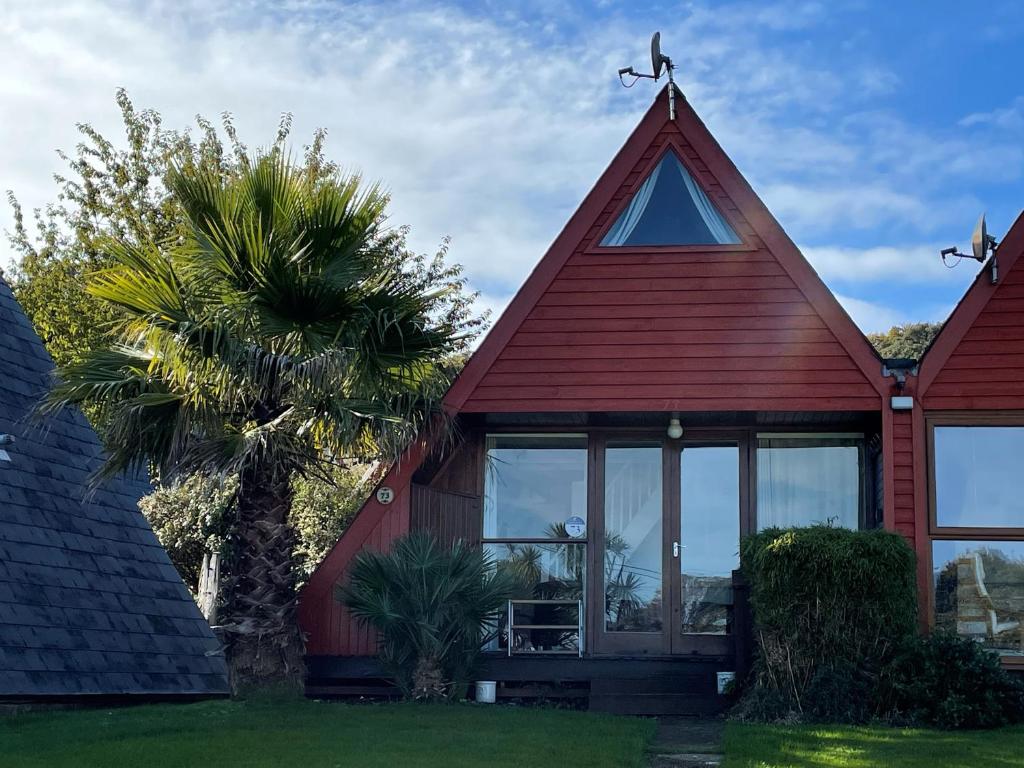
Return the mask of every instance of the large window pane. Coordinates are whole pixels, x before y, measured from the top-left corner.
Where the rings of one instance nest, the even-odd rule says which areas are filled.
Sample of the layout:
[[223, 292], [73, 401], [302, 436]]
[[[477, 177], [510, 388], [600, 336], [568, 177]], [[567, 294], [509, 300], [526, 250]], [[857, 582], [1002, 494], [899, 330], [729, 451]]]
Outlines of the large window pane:
[[605, 598], [607, 631], [660, 631], [662, 627], [662, 556], [663, 550], [662, 527], [663, 509], [662, 498], [662, 449], [660, 443], [610, 443], [606, 449], [604, 498], [605, 514]]
[[682, 600], [681, 622], [683, 633], [728, 634], [733, 601], [732, 586], [732, 571], [738, 567], [739, 517], [739, 451], [736, 445], [725, 446], [693, 446], [684, 448], [681, 455], [681, 548], [679, 564], [681, 570]]
[[550, 538], [565, 537], [565, 522], [574, 517], [585, 521], [587, 514], [587, 440], [585, 436], [496, 435], [488, 437], [485, 488], [483, 538]]
[[964, 527], [1024, 528], [1024, 484], [1021, 479], [1021, 461], [1024, 456], [1024, 427], [998, 426], [937, 426], [934, 430], [934, 456], [936, 519], [939, 526]]
[[861, 502], [861, 462], [863, 439], [857, 438], [762, 436], [758, 438], [757, 457], [757, 515], [759, 528], [805, 526], [820, 523], [830, 524], [837, 527], [858, 528]]
[[530, 543], [514, 544], [484, 544], [485, 553], [497, 564], [498, 569], [512, 571], [520, 585], [520, 590], [514, 597], [517, 601], [514, 611], [514, 624], [529, 626], [509, 632], [507, 615], [502, 616], [498, 633], [489, 646], [489, 650], [507, 650], [511, 633], [513, 653], [576, 652], [579, 647], [579, 614], [577, 601], [584, 600], [586, 548], [584, 544], [544, 544]]
[[1004, 655], [1024, 656], [1024, 542], [940, 541], [933, 541], [933, 560], [935, 591], [935, 627], [971, 638]]

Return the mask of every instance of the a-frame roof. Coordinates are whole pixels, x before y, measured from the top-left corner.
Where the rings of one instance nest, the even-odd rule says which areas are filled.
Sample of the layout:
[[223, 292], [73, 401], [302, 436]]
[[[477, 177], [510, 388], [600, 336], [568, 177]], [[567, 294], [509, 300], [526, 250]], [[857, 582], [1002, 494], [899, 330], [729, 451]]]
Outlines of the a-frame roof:
[[[940, 382], [954, 356], [962, 357], [967, 370], [975, 370], [978, 375], [977, 381], [969, 381], [962, 374], [959, 381], [968, 389], [978, 393], [978, 387], [966, 385], [992, 383], [992, 373], [987, 371], [995, 354], [1012, 363], [1012, 355], [1024, 355], [1024, 335], [1017, 331], [1024, 323], [1024, 272], [1019, 265], [1024, 249], [1024, 213], [1022, 211], [997, 248], [998, 279], [994, 285], [991, 280], [991, 264], [987, 263], [978, 273], [974, 281], [943, 325], [921, 360], [917, 382], [918, 396], [927, 397], [933, 384]], [[989, 403], [975, 402], [970, 404], [997, 408], [1006, 406], [993, 400], [1010, 385], [1004, 384], [988, 395], [979, 393], [971, 397], [972, 401], [988, 399]], [[984, 314], [992, 315], [986, 332], [977, 327]], [[1008, 369], [1015, 378], [1022, 366], [1018, 364]], [[957, 405], [968, 405], [965, 399]], [[966, 367], [972, 358], [974, 363]]]
[[6, 283], [0, 277], [0, 433], [15, 437], [0, 457], [0, 699], [74, 699], [119, 696], [203, 696], [229, 693], [226, 666], [218, 641], [136, 504], [149, 485], [117, 479], [88, 494], [87, 480], [102, 462], [100, 442], [80, 411], [69, 409], [39, 424], [32, 421], [33, 408], [50, 383], [53, 363]]
[[[684, 98], [676, 98], [676, 121], [668, 119], [667, 91], [663, 90], [464, 368], [444, 400], [448, 412], [651, 410], [875, 410], [886, 387], [878, 355], [755, 193]], [[674, 151], [743, 239], [742, 245], [612, 248], [600, 247], [600, 238], [665, 151]]]

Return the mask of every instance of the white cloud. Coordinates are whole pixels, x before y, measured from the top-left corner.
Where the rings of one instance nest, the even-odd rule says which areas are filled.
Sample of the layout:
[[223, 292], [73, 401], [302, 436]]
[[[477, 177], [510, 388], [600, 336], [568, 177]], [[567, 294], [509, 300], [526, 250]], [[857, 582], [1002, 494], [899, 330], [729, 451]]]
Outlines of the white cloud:
[[[50, 175], [61, 168], [53, 150], [76, 144], [75, 121], [89, 122], [109, 136], [121, 130], [112, 93], [125, 85], [137, 106], [160, 110], [168, 127], [184, 127], [197, 112], [212, 117], [228, 109], [251, 146], [270, 140], [281, 111], [294, 112], [297, 143], [319, 126], [328, 128], [330, 156], [386, 183], [393, 196], [392, 221], [411, 224], [413, 246], [430, 252], [445, 234], [453, 236], [451, 258], [465, 264], [473, 285], [484, 288], [483, 304], [499, 309], [525, 277], [634, 126], [654, 91], [647, 81], [631, 92], [620, 89], [613, 75], [617, 67], [645, 62], [649, 20], [624, 15], [613, 3], [600, 15], [562, 3], [474, 11], [417, 2], [347, 4], [317, 0], [276, 4], [254, 1], [123, 4], [114, 0], [6, 4], [0, 0], [0, 116], [0, 189], [13, 188], [28, 209], [52, 201], [56, 190]], [[962, 139], [923, 134], [890, 115], [866, 111], [872, 97], [896, 87], [898, 76], [854, 51], [846, 64], [810, 61], [793, 48], [766, 43], [762, 36], [836, 22], [830, 6], [819, 3], [696, 3], [684, 7], [662, 31], [667, 52], [675, 54], [681, 87], [739, 166], [754, 178], [767, 203], [798, 240], [836, 243], [849, 231], [872, 232], [884, 225], [906, 227], [906, 241], [930, 242], [957, 212], [981, 210], [972, 196], [942, 186], [948, 178], [1022, 167], [1021, 148], [1010, 144], [975, 150]], [[884, 248], [814, 247], [806, 251], [827, 279], [882, 278], [891, 267], [912, 272], [901, 277], [941, 280], [936, 257], [917, 246], [897, 255]], [[0, 208], [0, 228], [10, 225], [9, 211]], [[2, 244], [0, 264], [10, 258]]]
[[896, 325], [907, 321], [905, 315], [895, 309], [852, 297], [837, 294], [836, 298], [858, 326], [864, 333], [883, 332]]
[[986, 112], [980, 112], [969, 114], [960, 120], [959, 124], [963, 126], [990, 126], [1002, 130], [1019, 132], [1024, 131], [1024, 97], [1018, 97], [1007, 107], [999, 108]]
[[939, 256], [940, 249], [951, 244], [939, 244], [871, 247], [862, 249], [838, 246], [808, 246], [800, 249], [825, 282], [861, 283], [886, 282], [916, 287], [927, 283], [943, 283], [968, 284], [976, 272], [969, 267], [954, 270], [952, 260], [948, 267]]

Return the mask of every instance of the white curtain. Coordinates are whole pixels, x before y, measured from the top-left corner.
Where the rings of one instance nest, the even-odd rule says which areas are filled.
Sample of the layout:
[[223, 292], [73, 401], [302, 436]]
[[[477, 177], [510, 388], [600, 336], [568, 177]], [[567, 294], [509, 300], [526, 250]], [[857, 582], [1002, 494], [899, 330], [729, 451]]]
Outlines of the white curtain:
[[859, 527], [860, 483], [859, 448], [855, 445], [813, 444], [805, 446], [792, 446], [793, 440], [785, 447], [772, 446], [773, 440], [760, 440], [757, 452], [757, 515], [759, 528], [804, 526], [820, 523], [855, 529]]
[[602, 241], [601, 246], [621, 246], [625, 244], [641, 219], [655, 187], [663, 163], [659, 163], [633, 196], [632, 200]]
[[673, 155], [676, 166], [701, 218], [715, 240], [720, 244], [738, 243], [739, 239], [734, 231], [724, 219], [683, 165], [678, 158]]

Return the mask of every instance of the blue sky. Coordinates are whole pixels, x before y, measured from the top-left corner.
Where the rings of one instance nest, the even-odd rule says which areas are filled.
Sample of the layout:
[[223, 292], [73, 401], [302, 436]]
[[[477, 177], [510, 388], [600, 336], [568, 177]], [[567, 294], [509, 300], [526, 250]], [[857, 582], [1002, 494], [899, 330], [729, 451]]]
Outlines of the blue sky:
[[[991, 231], [1000, 237], [1024, 205], [1024, 85], [1020, 52], [1024, 47], [1024, 8], [1015, 2], [774, 2], [587, 3], [267, 2], [256, 0], [216, 3], [26, 2], [0, 1], [0, 52], [6, 75], [0, 82], [0, 189], [12, 188], [29, 208], [53, 199], [52, 173], [60, 168], [54, 150], [75, 145], [74, 122], [87, 121], [110, 133], [118, 129], [113, 89], [125, 85], [138, 106], [157, 108], [170, 126], [185, 126], [197, 112], [212, 117], [231, 110], [250, 146], [267, 142], [282, 111], [294, 112], [297, 143], [319, 125], [328, 128], [330, 153], [344, 165], [384, 182], [392, 194], [392, 221], [413, 225], [413, 245], [428, 252], [450, 234], [452, 258], [464, 264], [486, 307], [501, 310], [645, 111], [656, 90], [649, 82], [622, 90], [614, 73], [619, 66], [645, 64], [650, 33], [659, 28], [683, 90], [724, 147], [863, 329], [876, 331], [898, 321], [943, 319], [977, 270], [971, 262], [947, 271], [936, 254], [945, 245], [966, 246], [977, 216], [986, 210]], [[10, 211], [2, 209], [0, 227], [10, 227]], [[0, 263], [11, 259], [4, 243]]]

